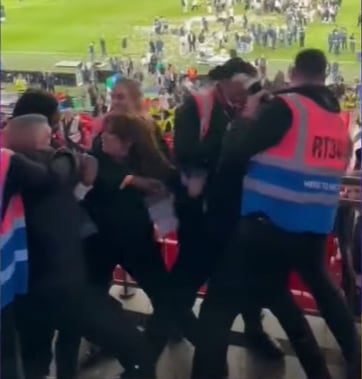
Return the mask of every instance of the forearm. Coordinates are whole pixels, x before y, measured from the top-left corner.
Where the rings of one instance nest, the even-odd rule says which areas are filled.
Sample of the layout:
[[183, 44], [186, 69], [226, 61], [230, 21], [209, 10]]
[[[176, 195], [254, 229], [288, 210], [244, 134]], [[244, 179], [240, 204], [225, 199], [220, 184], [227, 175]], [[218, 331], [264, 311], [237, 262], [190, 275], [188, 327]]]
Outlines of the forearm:
[[59, 184], [59, 178], [54, 171], [50, 170], [48, 166], [45, 163], [35, 162], [21, 155], [17, 154], [12, 157], [7, 179], [12, 192], [31, 192], [48, 191], [55, 187]]

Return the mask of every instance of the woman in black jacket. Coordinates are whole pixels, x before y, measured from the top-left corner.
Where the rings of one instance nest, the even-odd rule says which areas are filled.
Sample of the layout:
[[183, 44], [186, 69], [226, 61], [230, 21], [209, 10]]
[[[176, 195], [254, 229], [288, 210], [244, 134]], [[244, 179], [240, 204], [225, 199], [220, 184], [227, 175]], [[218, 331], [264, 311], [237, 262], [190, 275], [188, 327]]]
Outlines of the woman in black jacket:
[[135, 279], [151, 300], [154, 312], [149, 332], [165, 333], [169, 304], [168, 283], [169, 277], [157, 242], [154, 237], [154, 226], [149, 214], [146, 203], [147, 197], [164, 197], [167, 193], [166, 186], [173, 178], [175, 174], [174, 170], [159, 151], [149, 126], [143, 118], [124, 114], [110, 113], [105, 117], [102, 138], [96, 142], [91, 153], [98, 159], [98, 173], [92, 187], [82, 203], [97, 226], [98, 234], [89, 238], [86, 242], [86, 247], [90, 280], [107, 291], [115, 266], [119, 264]]

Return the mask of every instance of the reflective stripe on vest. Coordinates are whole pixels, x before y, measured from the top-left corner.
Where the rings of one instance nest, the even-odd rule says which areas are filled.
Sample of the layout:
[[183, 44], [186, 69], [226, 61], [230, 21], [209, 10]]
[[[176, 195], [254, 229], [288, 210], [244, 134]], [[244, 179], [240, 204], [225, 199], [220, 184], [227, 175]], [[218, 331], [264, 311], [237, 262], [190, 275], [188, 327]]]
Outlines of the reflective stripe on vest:
[[[23, 203], [21, 197], [17, 195], [12, 197], [5, 211], [0, 227], [0, 250], [1, 254], [0, 265], [1, 271], [0, 275], [1, 293], [1, 308], [3, 308], [12, 302], [16, 294], [26, 294], [28, 285], [28, 257], [26, 232]], [[3, 190], [11, 160], [13, 152], [7, 149], [1, 149], [1, 189]], [[3, 193], [1, 193], [1, 211], [3, 206]]]
[[197, 106], [199, 120], [200, 122], [200, 140], [203, 140], [207, 134], [210, 126], [211, 118], [213, 109], [214, 101], [215, 94], [213, 90], [209, 90], [205, 91], [202, 91], [194, 93], [193, 96]]
[[299, 203], [314, 203], [326, 205], [334, 205], [336, 202], [336, 195], [323, 194], [318, 194], [302, 193], [267, 183], [260, 180], [253, 179], [249, 177], [246, 177], [244, 183], [244, 188], [258, 192], [263, 195], [272, 196], [273, 198]]

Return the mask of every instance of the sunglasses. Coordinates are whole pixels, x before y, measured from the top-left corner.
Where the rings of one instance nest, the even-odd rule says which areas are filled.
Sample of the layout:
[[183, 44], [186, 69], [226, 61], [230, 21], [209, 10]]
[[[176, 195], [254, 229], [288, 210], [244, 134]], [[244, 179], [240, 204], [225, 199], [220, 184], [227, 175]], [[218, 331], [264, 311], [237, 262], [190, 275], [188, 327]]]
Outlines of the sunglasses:
[[254, 95], [262, 90], [263, 88], [260, 82], [257, 82], [253, 84], [247, 89], [248, 94], [250, 95]]

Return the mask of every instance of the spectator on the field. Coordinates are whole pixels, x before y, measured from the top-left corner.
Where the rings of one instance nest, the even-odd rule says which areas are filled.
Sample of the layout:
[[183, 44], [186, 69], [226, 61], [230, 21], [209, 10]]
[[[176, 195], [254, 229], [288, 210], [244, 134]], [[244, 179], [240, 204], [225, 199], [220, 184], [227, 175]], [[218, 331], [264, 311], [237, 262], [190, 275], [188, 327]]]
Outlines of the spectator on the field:
[[100, 46], [101, 54], [103, 58], [107, 56], [106, 42], [104, 37], [102, 36], [100, 39]]
[[123, 37], [121, 41], [121, 45], [122, 49], [126, 49], [128, 45], [128, 41], [127, 37]]
[[94, 42], [92, 42], [88, 45], [88, 49], [89, 59], [92, 64], [95, 60], [95, 46]]
[[352, 33], [349, 38], [349, 43], [350, 51], [353, 53], [355, 53], [356, 49], [356, 41], [354, 33]]
[[55, 78], [53, 74], [52, 73], [48, 73], [50, 74], [47, 74], [46, 81], [47, 91], [52, 92], [50, 93], [55, 93]]
[[156, 54], [160, 56], [161, 55], [163, 54], [164, 43], [159, 37], [156, 42]]

